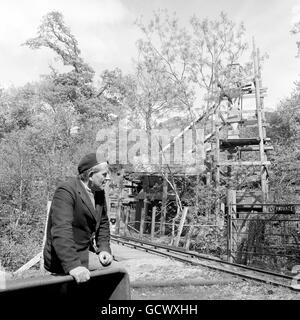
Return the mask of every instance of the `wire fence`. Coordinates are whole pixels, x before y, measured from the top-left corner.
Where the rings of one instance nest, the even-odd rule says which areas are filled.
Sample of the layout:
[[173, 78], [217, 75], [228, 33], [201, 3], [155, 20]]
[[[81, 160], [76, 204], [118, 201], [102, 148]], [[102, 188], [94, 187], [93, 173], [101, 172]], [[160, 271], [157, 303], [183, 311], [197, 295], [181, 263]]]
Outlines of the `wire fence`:
[[232, 210], [228, 216], [228, 226], [227, 231], [228, 237], [228, 255], [234, 262], [247, 265], [263, 268], [284, 271], [290, 271], [294, 265], [300, 264], [300, 208], [299, 204], [286, 205], [284, 204], [263, 204], [261, 212], [253, 210], [249, 212], [236, 211]]
[[135, 209], [131, 208], [121, 208], [120, 213], [120, 223], [114, 218], [114, 224], [111, 224], [112, 232], [114, 234], [129, 236], [134, 238], [150, 240], [155, 242], [157, 241], [164, 244], [173, 245], [184, 248], [188, 250], [194, 250], [203, 253], [216, 255], [216, 256], [220, 257], [225, 255], [227, 251], [226, 246], [226, 228], [223, 218], [222, 223], [215, 223], [215, 220], [207, 219], [204, 221], [196, 223], [195, 220], [193, 223], [183, 222], [179, 219], [175, 219], [169, 218], [165, 223], [161, 218], [161, 214], [160, 210], [155, 211], [152, 216], [146, 215], [137, 220]]

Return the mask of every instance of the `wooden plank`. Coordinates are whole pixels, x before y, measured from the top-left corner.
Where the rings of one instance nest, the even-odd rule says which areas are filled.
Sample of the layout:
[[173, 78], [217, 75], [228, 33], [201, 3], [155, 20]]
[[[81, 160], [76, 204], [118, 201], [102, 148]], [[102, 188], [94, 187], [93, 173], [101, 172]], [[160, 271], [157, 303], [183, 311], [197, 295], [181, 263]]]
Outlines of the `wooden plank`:
[[162, 198], [161, 211], [160, 228], [160, 233], [161, 235], [165, 235], [165, 226], [167, 211], [167, 199], [168, 193], [167, 195], [168, 187], [168, 183], [166, 179], [164, 179], [163, 182], [163, 189]]
[[[255, 98], [255, 93], [253, 93], [249, 94], [243, 95], [243, 99], [248, 99], [252, 98], [251, 99]], [[261, 96], [259, 97], [264, 98], [268, 96], [266, 93], [263, 93], [259, 95]]]
[[183, 209], [181, 218], [179, 226], [177, 235], [175, 241], [175, 246], [178, 246], [179, 244], [180, 239], [184, 224], [187, 214], [189, 207], [184, 207]]
[[[246, 147], [242, 147], [238, 150], [243, 151], [259, 151], [259, 146], [250, 146]], [[270, 151], [274, 150], [274, 147], [272, 146], [265, 146], [264, 149], [266, 151]]]
[[38, 263], [43, 255], [42, 251], [41, 253], [40, 251], [37, 255], [25, 264], [14, 272], [14, 274], [19, 274], [29, 269], [33, 266]]
[[144, 233], [145, 218], [147, 211], [148, 203], [147, 199], [144, 199], [144, 206], [141, 211], [141, 215], [140, 228], [140, 236], [142, 237]]
[[215, 206], [215, 213], [216, 215], [219, 210], [219, 206], [220, 202], [219, 198], [220, 186], [220, 166], [218, 165], [220, 161], [220, 135], [219, 128], [220, 130], [219, 123], [219, 122], [216, 118], [216, 120], [214, 123], [215, 130], [214, 131], [216, 132], [215, 137], [215, 141], [216, 143], [215, 148], [215, 152], [216, 170], [216, 194], [217, 198]]
[[254, 162], [248, 161], [223, 161], [219, 163], [219, 166], [254, 166], [271, 165], [271, 162], [269, 161], [259, 162], [261, 161], [252, 161]]
[[124, 236], [126, 236], [128, 230], [129, 216], [129, 208], [125, 207], [125, 224], [123, 232]]
[[155, 239], [154, 238], [155, 230], [155, 225], [156, 209], [158, 209], [154, 206], [152, 209], [152, 214], [151, 229], [151, 240]]
[[119, 199], [117, 203], [116, 214], [116, 234], [119, 234], [120, 233], [121, 219], [121, 202]]
[[236, 234], [233, 230], [234, 226], [234, 222], [233, 221], [236, 217], [236, 204], [235, 206], [236, 200], [236, 190], [230, 189], [228, 190], [227, 199], [228, 208], [227, 237], [227, 261], [232, 262], [234, 261], [232, 253], [235, 252], [236, 246], [236, 238], [235, 240]]
[[173, 245], [175, 237], [175, 219], [173, 219], [172, 224], [172, 229], [171, 238], [170, 245]]
[[124, 170], [121, 170], [121, 174], [120, 175], [117, 183], [119, 190], [119, 192], [117, 202], [116, 219], [116, 233], [119, 234], [120, 232], [122, 216], [122, 208], [123, 190], [123, 180]]
[[253, 145], [257, 145], [260, 143], [260, 139], [256, 138], [230, 138], [226, 139], [220, 139], [220, 143], [221, 147], [225, 148], [229, 148], [237, 146]]
[[47, 232], [49, 217], [50, 210], [52, 201], [48, 201], [47, 204], [46, 223], [45, 221], [45, 223], [43, 239], [42, 246], [42, 253], [40, 261], [40, 270], [43, 270], [44, 268], [44, 262], [43, 253], [44, 247], [46, 242]]

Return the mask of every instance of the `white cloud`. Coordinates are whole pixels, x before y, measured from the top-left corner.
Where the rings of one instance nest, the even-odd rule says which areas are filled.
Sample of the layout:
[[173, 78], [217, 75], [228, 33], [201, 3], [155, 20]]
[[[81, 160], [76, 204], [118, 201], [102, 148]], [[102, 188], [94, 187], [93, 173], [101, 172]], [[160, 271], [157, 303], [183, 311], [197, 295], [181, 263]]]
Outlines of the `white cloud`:
[[28, 48], [20, 45], [30, 38], [36, 36], [38, 26], [40, 25], [42, 17], [49, 12], [54, 10], [62, 12], [66, 22], [77, 39], [83, 55], [88, 63], [90, 59], [97, 62], [100, 60], [104, 62], [109, 60], [113, 57], [113, 53], [117, 51], [118, 41], [122, 42], [125, 39], [120, 39], [126, 28], [132, 28], [133, 16], [120, 0], [38, 0], [0, 0], [0, 47], [1, 51], [0, 68], [0, 85], [9, 85], [12, 83], [19, 85], [23, 84], [30, 79], [33, 80], [38, 80], [40, 73], [47, 73], [49, 63], [53, 62], [54, 54], [49, 50], [44, 49], [37, 51], [33, 51]]
[[299, 5], [295, 5], [292, 9], [291, 25], [293, 25], [298, 22], [300, 21], [300, 3]]

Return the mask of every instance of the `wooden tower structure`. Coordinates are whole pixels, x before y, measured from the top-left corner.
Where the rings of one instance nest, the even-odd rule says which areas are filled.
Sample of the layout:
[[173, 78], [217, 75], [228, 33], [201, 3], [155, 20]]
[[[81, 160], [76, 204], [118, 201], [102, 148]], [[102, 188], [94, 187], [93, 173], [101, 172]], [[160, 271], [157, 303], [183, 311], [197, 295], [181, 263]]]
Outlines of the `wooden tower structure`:
[[[267, 159], [267, 152], [273, 149], [269, 142], [271, 141], [266, 136], [266, 122], [264, 106], [264, 99], [267, 89], [262, 86], [260, 58], [259, 50], [257, 50], [253, 41], [253, 79], [246, 79], [245, 83], [237, 83], [236, 88], [222, 88], [223, 93], [220, 97], [220, 102], [212, 115], [212, 132], [210, 140], [210, 147], [207, 152], [207, 159], [211, 159], [211, 173], [218, 193], [220, 186], [228, 183], [231, 179], [235, 179], [235, 187], [228, 192], [229, 198], [227, 201], [223, 201], [223, 207], [228, 201], [235, 204], [240, 202], [242, 207], [243, 202], [251, 203], [255, 202], [260, 203], [266, 203], [269, 199], [268, 176], [268, 167], [270, 163]], [[241, 168], [253, 173], [247, 177], [244, 183], [239, 187], [236, 178], [241, 171]], [[216, 213], [222, 209], [222, 202], [220, 199], [216, 209]], [[245, 186], [249, 187], [252, 182], [253, 186], [250, 193]]]

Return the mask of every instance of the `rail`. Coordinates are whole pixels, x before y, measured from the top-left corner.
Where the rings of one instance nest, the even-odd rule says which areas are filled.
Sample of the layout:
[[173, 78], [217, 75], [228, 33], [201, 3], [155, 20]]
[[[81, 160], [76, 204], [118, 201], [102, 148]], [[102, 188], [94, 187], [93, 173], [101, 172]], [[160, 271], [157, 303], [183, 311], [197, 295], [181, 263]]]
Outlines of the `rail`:
[[206, 267], [246, 279], [267, 283], [278, 286], [287, 287], [285, 288], [294, 289], [292, 282], [295, 277], [274, 272], [246, 266], [222, 260], [214, 257], [201, 254], [181, 248], [140, 240], [133, 238], [113, 235], [112, 240], [123, 245], [131, 246], [136, 249], [140, 249], [161, 255], [184, 262], [192, 264]]

